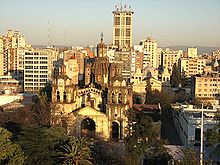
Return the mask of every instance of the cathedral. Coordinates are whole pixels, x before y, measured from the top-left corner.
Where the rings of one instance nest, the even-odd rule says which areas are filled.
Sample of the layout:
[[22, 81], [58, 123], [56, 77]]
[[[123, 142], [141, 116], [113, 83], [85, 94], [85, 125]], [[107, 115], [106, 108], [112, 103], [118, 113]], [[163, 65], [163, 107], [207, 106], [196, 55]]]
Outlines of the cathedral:
[[84, 74], [83, 85], [78, 85], [78, 76], [79, 70], [78, 65], [74, 56], [64, 61], [60, 68], [59, 75], [53, 80], [52, 89], [52, 100], [54, 107], [52, 111], [52, 124], [65, 126], [70, 135], [96, 137], [100, 137], [106, 140], [121, 140], [125, 137], [127, 121], [126, 113], [132, 106], [132, 87], [122, 75], [122, 70], [121, 65], [114, 63], [109, 63], [107, 55], [107, 47], [103, 41], [103, 36], [101, 36], [101, 41], [97, 46], [97, 56], [92, 60], [86, 60], [84, 68]]

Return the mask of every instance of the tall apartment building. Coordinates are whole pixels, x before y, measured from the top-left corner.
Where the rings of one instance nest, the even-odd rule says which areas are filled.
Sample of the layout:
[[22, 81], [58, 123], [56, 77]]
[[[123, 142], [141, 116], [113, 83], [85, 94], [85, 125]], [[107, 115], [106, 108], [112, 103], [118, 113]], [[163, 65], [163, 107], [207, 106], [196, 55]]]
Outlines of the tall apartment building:
[[174, 63], [178, 64], [178, 60], [183, 56], [183, 50], [171, 50], [168, 48], [166, 48], [166, 49], [162, 51], [161, 56], [161, 65], [164, 67], [162, 68], [166, 68], [170, 70], [171, 71], [174, 64]]
[[41, 88], [45, 87], [49, 80], [48, 78], [49, 76], [49, 64], [48, 59], [49, 61], [48, 55], [45, 51], [32, 49], [32, 50], [25, 51], [24, 62], [24, 91], [30, 93], [38, 93]]
[[120, 5], [116, 5], [115, 8], [115, 10], [113, 12], [113, 21], [114, 19], [113, 26], [113, 45], [120, 47], [132, 47], [132, 17], [134, 13], [131, 8], [130, 6], [129, 9], [126, 5], [124, 6]]
[[150, 66], [154, 68], [158, 68], [160, 64], [159, 63], [159, 59], [157, 49], [157, 41], [150, 37], [147, 37], [146, 39], [140, 42], [140, 44], [142, 47], [144, 51], [143, 62], [143, 68], [148, 67]]
[[188, 77], [190, 77], [197, 74], [202, 74], [204, 70], [204, 68], [206, 65], [206, 59], [196, 58], [180, 58], [178, 62], [179, 71], [182, 73], [184, 72], [184, 74]]
[[53, 69], [55, 67], [55, 63], [58, 59], [59, 53], [58, 49], [54, 48], [48, 48], [43, 50], [48, 56], [48, 77], [49, 75], [48, 80], [51, 81], [52, 81], [53, 75], [54, 74]]
[[8, 59], [8, 63], [7, 68], [8, 66], [7, 70], [10, 72], [16, 72], [20, 70], [23, 70], [23, 65], [24, 51], [26, 51], [22, 48], [9, 48], [8, 50], [7, 48]]
[[199, 98], [204, 99], [211, 102], [219, 104], [219, 102], [215, 100], [219, 100], [220, 92], [220, 74], [218, 73], [208, 73], [210, 74], [206, 74], [199, 76], [194, 76], [193, 81], [192, 92], [193, 90], [193, 97], [195, 98]]
[[7, 54], [7, 63], [8, 61], [7, 68], [7, 73], [12, 75], [12, 77], [19, 81], [21, 83], [23, 83], [23, 79], [24, 63], [24, 57], [25, 49], [23, 48], [10, 48], [6, 50]]
[[[19, 56], [15, 54], [16, 52], [16, 50], [14, 49], [20, 48], [18, 49], [22, 48], [21, 49], [26, 47], [26, 44], [25, 37], [21, 35], [19, 31], [17, 31], [7, 30], [7, 31], [6, 35], [2, 37], [3, 41], [4, 64], [4, 74], [8, 74], [6, 73], [13, 69], [11, 69], [12, 65], [16, 65], [16, 58], [14, 61], [13, 56]], [[12, 63], [13, 61], [13, 64]]]

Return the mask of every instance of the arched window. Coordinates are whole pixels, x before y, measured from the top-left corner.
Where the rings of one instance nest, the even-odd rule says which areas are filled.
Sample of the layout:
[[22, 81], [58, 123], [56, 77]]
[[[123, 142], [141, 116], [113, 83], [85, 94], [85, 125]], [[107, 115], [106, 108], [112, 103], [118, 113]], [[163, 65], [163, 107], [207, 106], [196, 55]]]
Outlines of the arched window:
[[112, 92], [112, 103], [115, 103], [114, 98], [114, 92]]
[[65, 90], [63, 93], [63, 102], [66, 102], [67, 100], [67, 95]]
[[86, 118], [82, 120], [81, 125], [81, 136], [84, 137], [90, 137], [94, 138], [95, 137], [95, 133], [96, 125], [94, 120], [90, 118]]
[[118, 102], [119, 104], [122, 103], [122, 94], [120, 92], [118, 95]]
[[116, 122], [112, 122], [112, 136], [111, 136], [113, 140], [118, 140], [119, 138], [119, 124]]
[[57, 102], [60, 102], [60, 93], [61, 92], [57, 91]]

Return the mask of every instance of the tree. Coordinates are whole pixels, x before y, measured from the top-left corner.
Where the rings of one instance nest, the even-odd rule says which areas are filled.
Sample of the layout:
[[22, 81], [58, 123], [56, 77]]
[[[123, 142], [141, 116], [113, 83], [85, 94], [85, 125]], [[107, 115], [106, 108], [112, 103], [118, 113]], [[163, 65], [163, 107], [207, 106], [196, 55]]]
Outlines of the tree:
[[154, 90], [149, 92], [151, 94], [146, 94], [146, 97], [145, 104], [159, 104], [160, 102], [162, 109], [166, 109], [170, 108], [171, 99], [169, 95], [164, 92], [161, 92], [157, 90]]
[[183, 69], [180, 77], [180, 79], [182, 87], [187, 87], [188, 85], [188, 79], [184, 70]]
[[182, 150], [184, 155], [183, 159], [181, 160], [181, 164], [186, 165], [191, 164], [195, 164], [195, 165], [199, 163], [199, 155], [196, 153], [197, 152], [189, 148], [187, 148]]
[[153, 122], [152, 118], [146, 115], [145, 115], [138, 113], [131, 109], [132, 110], [129, 110], [127, 115], [128, 117], [127, 135], [125, 138], [125, 143], [126, 149], [129, 159], [130, 160], [134, 161], [129, 163], [131, 164], [135, 164], [139, 163], [141, 157], [147, 157], [148, 160], [152, 160], [161, 158], [166, 159], [169, 157], [166, 151], [163, 146], [163, 141], [158, 138], [158, 136], [153, 128], [152, 122]]
[[215, 151], [214, 151], [213, 155], [220, 156], [220, 110], [218, 110], [216, 114], [215, 119], [217, 121], [219, 121], [217, 126], [212, 129], [208, 131], [206, 135], [208, 143], [214, 146], [215, 145], [217, 144], [217, 147], [215, 147]]
[[24, 155], [24, 153], [21, 148], [18, 144], [14, 143], [11, 141], [12, 135], [12, 133], [11, 133], [5, 129], [1, 127], [0, 128], [0, 164], [15, 165], [23, 165], [26, 158]]
[[61, 163], [71, 165], [77, 165], [86, 164], [90, 165], [94, 164], [90, 161], [92, 160], [91, 153], [92, 153], [90, 148], [89, 146], [91, 142], [92, 141], [87, 138], [82, 138], [72, 137], [66, 142], [64, 144], [60, 146], [58, 159], [59, 159]]
[[52, 99], [52, 85], [50, 83], [46, 83], [48, 84], [43, 88], [41, 89], [40, 94], [41, 95], [46, 94], [47, 98], [47, 101], [51, 101]]
[[2, 125], [2, 127], [5, 123], [12, 122], [24, 125], [31, 125], [44, 126], [48, 126], [50, 125], [51, 115], [51, 108], [50, 104], [47, 100], [47, 98], [46, 94], [42, 94], [36, 101], [35, 99], [35, 104], [29, 104], [23, 107], [18, 108], [20, 109], [15, 109], [11, 112], [10, 113], [4, 112], [0, 114], [0, 125]]
[[46, 127], [34, 126], [30, 126], [28, 127], [24, 127], [20, 134], [17, 138], [18, 143], [20, 144], [24, 151], [27, 156], [25, 163], [28, 164], [42, 165], [43, 164], [55, 164], [55, 157], [57, 156], [57, 152], [56, 149], [61, 143], [65, 142], [68, 138], [68, 137], [64, 128], [60, 127]]
[[152, 92], [152, 86], [150, 81], [150, 77], [148, 77], [146, 81], [146, 89], [145, 87], [146, 95], [145, 104], [149, 104], [153, 101]]
[[133, 104], [142, 104], [142, 97], [140, 93], [138, 93], [134, 92], [132, 98], [133, 96], [132, 100], [133, 98]]
[[178, 87], [181, 82], [181, 76], [179, 71], [178, 70], [177, 64], [175, 62], [172, 69], [172, 73], [170, 78], [170, 82], [172, 87]]
[[50, 124], [51, 112], [50, 105], [48, 101], [47, 96], [46, 94], [41, 94], [43, 95], [40, 95], [38, 99], [35, 102], [35, 104], [31, 112], [32, 124], [40, 126], [49, 126]]
[[95, 140], [93, 150], [94, 164], [103, 165], [121, 165], [125, 164], [125, 160], [124, 151], [125, 147], [123, 143], [119, 143], [115, 142], [105, 141], [100, 139], [96, 141]]

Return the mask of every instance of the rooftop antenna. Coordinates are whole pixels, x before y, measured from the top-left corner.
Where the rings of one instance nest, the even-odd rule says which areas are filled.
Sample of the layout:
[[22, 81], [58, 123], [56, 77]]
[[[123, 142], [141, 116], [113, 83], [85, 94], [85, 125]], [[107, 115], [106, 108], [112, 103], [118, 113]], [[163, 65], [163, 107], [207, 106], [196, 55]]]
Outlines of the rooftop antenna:
[[50, 21], [48, 19], [48, 36], [47, 41], [48, 39], [47, 43], [48, 41], [47, 45], [49, 48], [50, 44]]
[[51, 47], [52, 41], [52, 26], [50, 22], [50, 20], [48, 20], [48, 47]]
[[66, 38], [66, 30], [64, 30], [64, 46], [67, 47]]

